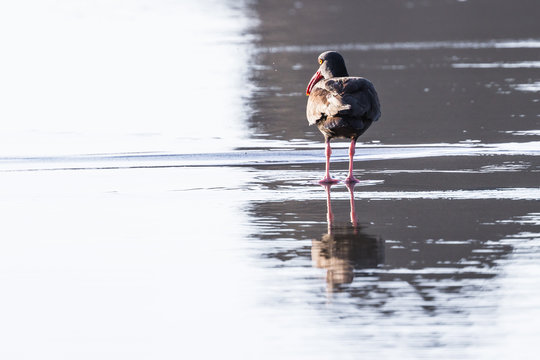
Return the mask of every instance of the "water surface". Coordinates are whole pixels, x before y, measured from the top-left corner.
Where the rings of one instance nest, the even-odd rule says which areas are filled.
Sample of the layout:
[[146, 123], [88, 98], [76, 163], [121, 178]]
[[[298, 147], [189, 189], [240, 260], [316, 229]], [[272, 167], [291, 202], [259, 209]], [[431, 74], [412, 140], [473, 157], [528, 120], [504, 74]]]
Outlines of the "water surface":
[[[12, 55], [2, 59], [3, 96], [0, 155], [0, 282], [3, 292], [0, 302], [0, 353], [7, 358], [157, 358], [306, 359], [533, 358], [540, 323], [539, 290], [539, 147], [538, 5], [533, 1], [506, 1], [382, 2], [265, 1], [235, 3], [206, 0], [198, 2], [26, 2], [1, 8], [2, 28], [15, 36], [0, 38]], [[316, 68], [316, 55], [330, 48], [343, 52], [351, 74], [366, 76], [377, 85], [384, 115], [360, 140], [356, 155], [356, 175], [362, 180], [353, 188], [341, 183], [326, 189], [317, 183], [324, 170], [322, 136], [305, 121], [305, 85]], [[342, 180], [347, 174], [347, 143], [335, 141], [331, 173]]]

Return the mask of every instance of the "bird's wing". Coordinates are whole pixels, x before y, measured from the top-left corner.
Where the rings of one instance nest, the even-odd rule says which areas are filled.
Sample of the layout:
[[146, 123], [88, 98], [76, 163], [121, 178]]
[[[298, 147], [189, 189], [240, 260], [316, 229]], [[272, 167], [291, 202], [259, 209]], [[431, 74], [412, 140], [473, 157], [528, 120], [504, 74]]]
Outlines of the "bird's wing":
[[369, 80], [359, 77], [345, 77], [341, 78], [334, 78], [322, 81], [315, 86], [308, 100], [307, 113], [307, 117], [310, 124], [314, 124], [319, 120], [331, 116], [346, 116], [356, 118], [363, 118], [375, 121], [380, 117], [380, 106], [377, 94], [373, 85]]
[[329, 115], [329, 110], [330, 104], [328, 98], [329, 93], [326, 89], [319, 87], [315, 87], [312, 91], [308, 99], [306, 110], [306, 114], [308, 121], [310, 125], [314, 125], [319, 120], [325, 118]]

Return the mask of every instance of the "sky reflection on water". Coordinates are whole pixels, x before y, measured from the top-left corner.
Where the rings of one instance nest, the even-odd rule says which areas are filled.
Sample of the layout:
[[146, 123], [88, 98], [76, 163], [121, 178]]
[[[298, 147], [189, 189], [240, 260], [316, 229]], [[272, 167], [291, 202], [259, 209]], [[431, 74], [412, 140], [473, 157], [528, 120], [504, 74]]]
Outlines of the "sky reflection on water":
[[[0, 115], [4, 120], [0, 140], [0, 152], [5, 156], [160, 151], [205, 152], [231, 149], [238, 140], [247, 136], [244, 126], [247, 88], [238, 85], [246, 80], [249, 39], [242, 35], [252, 23], [239, 8], [233, 8], [224, 2], [208, 0], [199, 2], [139, 1], [134, 2], [56, 1], [23, 1], [2, 5], [0, 20], [4, 50], [9, 55], [2, 58], [0, 94], [4, 100]], [[216, 114], [207, 114], [208, 109], [214, 110]], [[212, 139], [201, 144], [200, 139]]]

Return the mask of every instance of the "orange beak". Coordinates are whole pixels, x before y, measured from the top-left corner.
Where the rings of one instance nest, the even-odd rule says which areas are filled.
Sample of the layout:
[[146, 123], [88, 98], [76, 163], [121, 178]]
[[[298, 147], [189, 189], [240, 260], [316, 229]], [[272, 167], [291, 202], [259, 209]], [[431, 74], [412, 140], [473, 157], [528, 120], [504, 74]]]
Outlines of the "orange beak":
[[306, 90], [306, 95], [309, 96], [315, 84], [323, 78], [323, 77], [320, 72], [321, 71], [317, 71], [313, 76], [310, 81]]

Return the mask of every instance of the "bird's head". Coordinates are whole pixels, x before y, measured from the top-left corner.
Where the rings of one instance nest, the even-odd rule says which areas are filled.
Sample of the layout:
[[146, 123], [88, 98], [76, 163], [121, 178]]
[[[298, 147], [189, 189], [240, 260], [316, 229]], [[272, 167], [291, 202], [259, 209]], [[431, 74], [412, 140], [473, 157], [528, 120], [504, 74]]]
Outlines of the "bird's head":
[[348, 76], [348, 74], [343, 57], [337, 52], [333, 51], [326, 51], [318, 56], [318, 61], [320, 65], [318, 70], [313, 76], [310, 81], [306, 90], [306, 95], [310, 94], [312, 89], [316, 83], [322, 79], [327, 79], [335, 77], [339, 77]]

